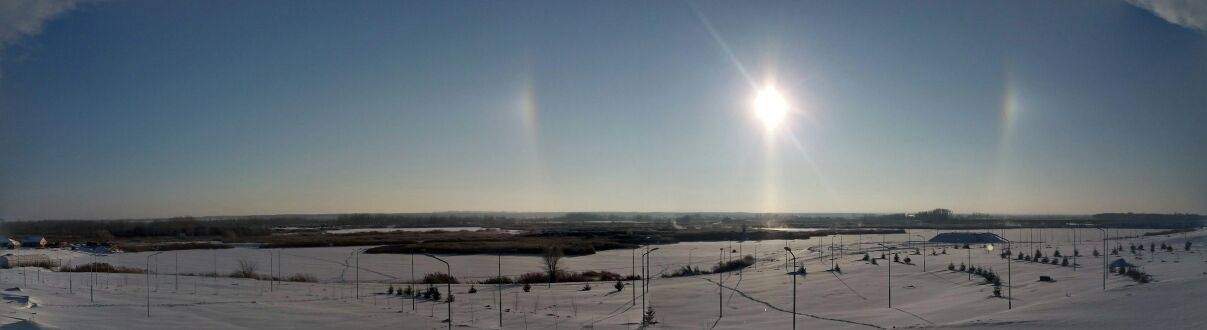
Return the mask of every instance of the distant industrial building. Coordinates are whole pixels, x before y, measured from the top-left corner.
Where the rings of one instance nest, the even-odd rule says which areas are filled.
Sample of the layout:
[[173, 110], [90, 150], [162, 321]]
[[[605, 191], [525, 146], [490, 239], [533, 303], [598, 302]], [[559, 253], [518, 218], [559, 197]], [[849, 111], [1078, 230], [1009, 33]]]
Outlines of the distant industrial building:
[[941, 233], [928, 240], [932, 243], [947, 243], [970, 244], [1006, 243], [1008, 240], [996, 234], [987, 232], [981, 233], [953, 232], [948, 233]]

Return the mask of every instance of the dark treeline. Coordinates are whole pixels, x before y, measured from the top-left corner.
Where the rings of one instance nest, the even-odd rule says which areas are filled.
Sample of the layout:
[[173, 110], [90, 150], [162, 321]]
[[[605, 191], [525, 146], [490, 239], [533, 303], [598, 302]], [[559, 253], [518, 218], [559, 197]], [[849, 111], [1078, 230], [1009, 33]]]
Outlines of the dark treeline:
[[226, 236], [260, 236], [269, 234], [272, 227], [283, 220], [279, 219], [270, 219], [248, 218], [220, 220], [200, 220], [185, 217], [160, 220], [107, 220], [103, 221], [87, 220], [53, 220], [8, 222], [2, 223], [6, 234], [18, 236], [25, 235], [43, 235], [56, 240], [75, 239], [92, 239], [107, 241], [116, 238], [171, 236], [207, 237]]
[[500, 216], [441, 214], [412, 215], [408, 214], [350, 214], [337, 216], [333, 219], [317, 219], [305, 216], [257, 216], [217, 219], [207, 219], [187, 217], [153, 220], [65, 220], [7, 221], [0, 223], [3, 234], [16, 236], [29, 235], [43, 235], [56, 240], [88, 239], [105, 241], [120, 238], [163, 237], [221, 237], [225, 238], [265, 236], [270, 235], [275, 228], [297, 227], [306, 228], [338, 227], [345, 228], [382, 226], [421, 227], [464, 226], [514, 226], [519, 220]]
[[[393, 214], [352, 214], [332, 216], [254, 216], [216, 219], [185, 217], [155, 220], [69, 220], [7, 221], [0, 223], [0, 234], [16, 236], [27, 235], [43, 235], [52, 240], [107, 240], [134, 238], [222, 238], [226, 240], [243, 237], [263, 237], [283, 228], [318, 230], [329, 228], [402, 227], [441, 227], [474, 226], [493, 228], [531, 230], [539, 234], [565, 236], [599, 235], [628, 244], [695, 240], [746, 239], [750, 240], [777, 239], [786, 234], [755, 234], [755, 230], [734, 238], [747, 227], [861, 228], [1022, 228], [1026, 227], [1047, 228], [1091, 227], [1175, 229], [1204, 227], [1205, 217], [1195, 214], [1165, 214], [1109, 213], [1090, 216], [995, 216], [979, 214], [957, 215], [944, 208], [911, 214], [825, 215], [730, 213], [577, 213], [553, 214], [461, 213]], [[712, 232], [707, 234], [695, 234], [693, 230]], [[704, 235], [717, 237], [689, 237], [693, 235]]]
[[948, 229], [968, 228], [975, 229], [1030, 228], [1084, 228], [1093, 227], [1114, 228], [1159, 229], [1196, 228], [1207, 225], [1207, 217], [1196, 214], [1159, 214], [1113, 213], [1084, 216], [998, 216], [980, 214], [954, 215], [949, 210], [937, 209], [913, 214], [901, 214], [868, 215], [851, 218], [819, 217], [798, 217], [780, 220], [779, 223], [795, 227], [862, 227]]

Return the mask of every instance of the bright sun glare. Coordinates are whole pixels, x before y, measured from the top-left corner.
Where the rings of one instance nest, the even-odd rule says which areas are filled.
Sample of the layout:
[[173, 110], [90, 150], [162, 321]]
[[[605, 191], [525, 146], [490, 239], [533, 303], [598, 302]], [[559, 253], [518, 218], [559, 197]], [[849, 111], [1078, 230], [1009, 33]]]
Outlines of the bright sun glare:
[[783, 122], [787, 115], [789, 108], [788, 103], [780, 92], [773, 87], [767, 87], [757, 93], [754, 102], [754, 111], [759, 120], [763, 123], [765, 128], [769, 131], [776, 129]]

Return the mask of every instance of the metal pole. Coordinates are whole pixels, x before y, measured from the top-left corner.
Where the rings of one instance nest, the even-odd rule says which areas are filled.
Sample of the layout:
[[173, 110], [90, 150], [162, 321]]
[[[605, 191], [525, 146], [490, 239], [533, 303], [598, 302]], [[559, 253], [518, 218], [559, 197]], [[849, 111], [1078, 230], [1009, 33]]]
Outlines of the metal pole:
[[1077, 228], [1073, 228], [1073, 271], [1075, 272], [1077, 269], [1077, 258], [1079, 253], [1078, 249], [1077, 240]]
[[174, 252], [175, 262], [175, 271], [174, 278], [175, 282], [174, 286], [175, 286], [174, 290], [179, 292], [179, 252], [177, 251], [178, 252]]
[[[97, 263], [94, 255], [93, 260], [90, 266], [91, 270], [89, 276], [89, 288], [90, 302], [94, 302], [94, 289], [96, 269], [95, 268]], [[150, 268], [148, 261], [148, 272]]]
[[163, 253], [163, 251], [159, 251], [149, 255], [146, 258], [146, 265], [147, 267], [145, 271], [146, 277], [146, 314], [148, 318], [151, 316], [150, 310], [151, 304], [151, 270], [151, 258], [159, 254]]
[[[722, 289], [723, 279], [723, 272], [717, 271], [718, 279], [718, 298], [719, 298], [718, 302], [719, 320], [723, 315], [723, 293]], [[719, 264], [723, 263], [719, 258]], [[722, 256], [724, 253], [724, 249], [722, 249]]]
[[1103, 278], [1102, 285], [1104, 292], [1106, 289], [1106, 282], [1108, 269], [1107, 268], [1107, 251], [1106, 253], [1108, 237], [1106, 230], [1101, 228], [1097, 228], [1103, 233], [1103, 249], [1102, 253], [1103, 259]]
[[147, 284], [146, 287], [146, 314], [149, 319], [150, 316], [150, 279], [151, 281], [150, 274], [150, 260], [151, 256], [148, 256], [146, 260], [146, 269], [145, 271]]
[[502, 255], [500, 253], [498, 256], [498, 278], [496, 282], [497, 293], [499, 297], [497, 309], [498, 309], [499, 319], [499, 328], [503, 330], [503, 295], [501, 289], [501, 283], [502, 279], [501, 270], [501, 259]]
[[[451, 278], [451, 267], [447, 261], [433, 255], [429, 254], [424, 255], [437, 260], [445, 264], [447, 273]], [[448, 307], [448, 328], [452, 330], [453, 320], [452, 308], [451, 307], [452, 303], [451, 301], [447, 303]], [[450, 297], [452, 296], [451, 281], [446, 281], [446, 289]]]
[[800, 274], [792, 274], [797, 271], [797, 259], [795, 255], [789, 247], [784, 247], [785, 251], [791, 255], [792, 259], [793, 266], [793, 270], [789, 272], [793, 279], [792, 284], [792, 295], [793, 299], [792, 308], [792, 329], [795, 330], [796, 326], [796, 320], [797, 316], [796, 311], [797, 304], [796, 291], [796, 277]]
[[643, 255], [643, 269], [644, 275], [643, 279], [642, 310], [642, 315], [647, 311], [646, 306], [646, 302], [648, 294], [649, 289], [650, 269], [651, 268], [650, 261], [650, 254], [660, 248], [649, 249], [649, 245], [646, 245], [647, 251]]
[[[410, 254], [410, 261], [411, 285], [415, 284], [414, 267], [414, 253]], [[412, 310], [416, 312], [416, 300], [414, 292], [413, 291], [411, 295], [412, 305]]]
[[[359, 291], [359, 283], [360, 285], [359, 276], [359, 269], [360, 271], [359, 262], [359, 257], [361, 250], [354, 251], [355, 257], [355, 285], [355, 289], [354, 291], [356, 296], [356, 300], [359, 300], [360, 296]], [[449, 293], [451, 294], [451, 289]], [[451, 275], [451, 271], [449, 274]]]
[[642, 307], [640, 311], [642, 315], [646, 312], [646, 305], [647, 275], [647, 265], [646, 258], [649, 249], [646, 245], [646, 252], [642, 256], [642, 277], [641, 275], [642, 283]]
[[[1012, 270], [1011, 268], [1013, 256], [1012, 255], [1007, 257], [1008, 263], [1008, 309], [1012, 309], [1012, 302], [1013, 298], [1012, 293]], [[1008, 243], [1007, 251], [1013, 254], [1012, 243]]]

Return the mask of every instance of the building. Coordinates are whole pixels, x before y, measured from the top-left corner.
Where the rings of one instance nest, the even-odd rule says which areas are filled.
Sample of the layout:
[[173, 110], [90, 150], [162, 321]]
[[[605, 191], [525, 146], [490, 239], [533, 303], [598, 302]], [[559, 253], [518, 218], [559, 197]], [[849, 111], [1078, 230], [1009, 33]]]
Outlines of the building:
[[928, 240], [932, 243], [946, 243], [969, 244], [981, 244], [1004, 243], [1009, 241], [996, 234], [986, 232], [980, 233], [954, 232], [950, 232], [948, 233], [941, 233]]

